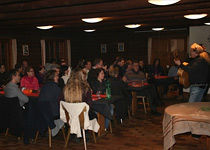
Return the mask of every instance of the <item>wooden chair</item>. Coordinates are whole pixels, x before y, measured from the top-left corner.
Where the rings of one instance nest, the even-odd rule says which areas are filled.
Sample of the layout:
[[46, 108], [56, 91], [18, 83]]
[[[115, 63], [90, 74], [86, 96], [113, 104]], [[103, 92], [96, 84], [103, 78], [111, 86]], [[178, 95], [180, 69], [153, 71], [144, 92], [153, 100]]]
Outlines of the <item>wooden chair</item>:
[[[146, 106], [146, 102], [144, 102], [148, 99], [147, 98], [146, 96], [137, 96], [137, 98], [142, 99], [143, 104], [144, 108], [145, 115], [147, 113]], [[147, 103], [149, 107], [149, 102], [147, 102]]]
[[[94, 125], [94, 123], [98, 124], [96, 119], [92, 120], [89, 120], [89, 117], [88, 117], [88, 120], [84, 120], [87, 119], [86, 117], [85, 119], [85, 113], [88, 113], [89, 109], [89, 106], [85, 103], [85, 105], [83, 105], [84, 107], [81, 112], [80, 112], [78, 117], [80, 126], [81, 130], [82, 129], [84, 145], [85, 150], [87, 150], [86, 142], [85, 131], [85, 129], [88, 127], [85, 127], [85, 122], [89, 121], [90, 125], [93, 123]], [[65, 142], [65, 148], [67, 147], [71, 131], [71, 125], [69, 123], [72, 118], [71, 119], [70, 114], [72, 115], [70, 111], [69, 112], [67, 108], [71, 108], [71, 109], [75, 107], [67, 107], [70, 106], [72, 104], [81, 105], [79, 104], [84, 104], [84, 103], [70, 103], [61, 101], [60, 103], [60, 107], [63, 111], [64, 109], [65, 117], [67, 117], [63, 120], [65, 123], [66, 121], [69, 126], [69, 128], [67, 136]], [[97, 143], [95, 133], [92, 129], [92, 133], [93, 137], [95, 143]], [[62, 112], [60, 115], [63, 115]], [[60, 117], [63, 118], [62, 116]]]

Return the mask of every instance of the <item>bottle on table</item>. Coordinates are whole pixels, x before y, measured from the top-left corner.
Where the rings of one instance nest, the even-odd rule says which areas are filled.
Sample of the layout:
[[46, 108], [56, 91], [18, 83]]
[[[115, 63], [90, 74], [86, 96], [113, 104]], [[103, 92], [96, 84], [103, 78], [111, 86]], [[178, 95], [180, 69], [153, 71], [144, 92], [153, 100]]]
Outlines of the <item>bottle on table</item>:
[[106, 95], [107, 99], [110, 99], [111, 97], [111, 85], [109, 81], [110, 80], [107, 80], [106, 85]]

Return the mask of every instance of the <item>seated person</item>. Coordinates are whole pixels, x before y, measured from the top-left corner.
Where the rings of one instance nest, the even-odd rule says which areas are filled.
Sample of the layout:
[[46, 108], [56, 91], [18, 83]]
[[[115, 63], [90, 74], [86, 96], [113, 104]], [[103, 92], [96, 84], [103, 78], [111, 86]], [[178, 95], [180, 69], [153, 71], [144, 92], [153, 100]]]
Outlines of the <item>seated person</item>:
[[59, 106], [59, 104], [58, 99], [61, 93], [61, 90], [59, 86], [58, 85], [58, 77], [59, 79], [58, 75], [55, 70], [51, 70], [47, 72], [45, 76], [45, 81], [46, 85], [45, 83], [44, 85], [41, 89], [39, 97], [40, 102], [41, 101], [49, 101], [50, 106], [49, 107], [52, 111], [53, 116], [55, 119], [60, 117]]
[[39, 84], [37, 78], [35, 77], [34, 70], [33, 68], [29, 66], [29, 67], [26, 68], [25, 72], [25, 76], [21, 79], [21, 83], [20, 85], [21, 87], [25, 87], [27, 89], [34, 90], [38, 90], [39, 88]]
[[40, 65], [39, 66], [37, 69], [36, 76], [38, 80], [40, 87], [42, 87], [44, 83], [45, 70], [44, 66]]
[[129, 85], [122, 80], [123, 79], [118, 78], [119, 70], [116, 66], [115, 68], [110, 68], [109, 70], [109, 74], [110, 78], [108, 78], [109, 83], [110, 81], [111, 87], [111, 95], [123, 96], [121, 100], [114, 103], [115, 107], [116, 119], [124, 119], [125, 116], [128, 110], [129, 107], [130, 109], [132, 98], [131, 93], [127, 91], [128, 86]]
[[62, 89], [63, 89], [65, 85], [64, 81], [59, 75], [60, 73], [60, 66], [56, 64], [54, 64], [53, 66], [52, 64], [51, 70], [55, 70], [57, 74], [59, 77], [58, 82], [59, 87]]
[[20, 82], [20, 76], [19, 72], [14, 69], [13, 69], [9, 71], [8, 80], [11, 81], [7, 84], [6, 85], [5, 90], [4, 88], [5, 93], [5, 97], [9, 98], [18, 97], [21, 108], [24, 104], [28, 103], [29, 99], [28, 96], [27, 96], [21, 92], [21, 90], [19, 89], [17, 84]]
[[[137, 95], [146, 96], [149, 98], [149, 101], [151, 109], [151, 113], [155, 115], [161, 115], [159, 114], [161, 113], [157, 112], [156, 108], [158, 104], [158, 94], [156, 90], [154, 85], [152, 84], [149, 86], [145, 86], [142, 90], [142, 91], [137, 92]], [[128, 83], [131, 82], [147, 82], [147, 78], [146, 78], [144, 73], [143, 72], [139, 70], [139, 66], [138, 61], [133, 61], [132, 66], [133, 64], [133, 69], [129, 71], [126, 72], [123, 78], [124, 81]]]
[[[96, 79], [92, 81], [91, 88], [93, 91], [93, 93], [105, 94], [106, 90], [106, 83], [104, 79], [104, 70], [102, 69], [95, 69], [95, 72], [97, 77]], [[110, 121], [109, 119], [105, 118], [105, 128], [108, 129]], [[111, 103], [110, 108], [111, 115], [113, 115], [113, 106]]]
[[5, 86], [7, 78], [7, 76], [5, 70], [5, 65], [4, 64], [0, 64], [0, 87], [1, 87]]
[[169, 69], [168, 76], [169, 77], [167, 81], [164, 85], [164, 94], [163, 92], [164, 96], [162, 97], [167, 98], [168, 88], [169, 85], [172, 84], [177, 84], [179, 91], [179, 97], [178, 95], [177, 100], [179, 100], [183, 99], [183, 87], [180, 83], [179, 85], [179, 79], [177, 75], [178, 69], [178, 67], [177, 66], [173, 66]]
[[160, 64], [160, 59], [156, 58], [158, 59], [155, 59], [152, 67], [151, 68], [151, 72], [152, 76], [164, 76], [164, 71]]
[[91, 120], [98, 117], [96, 115], [91, 109], [92, 105], [92, 97], [91, 90], [87, 81], [86, 80], [84, 75], [82, 69], [76, 69], [71, 72], [71, 75], [65, 87], [64, 88], [64, 100], [71, 103], [86, 102], [89, 106], [90, 107], [89, 112], [89, 116], [90, 120]]

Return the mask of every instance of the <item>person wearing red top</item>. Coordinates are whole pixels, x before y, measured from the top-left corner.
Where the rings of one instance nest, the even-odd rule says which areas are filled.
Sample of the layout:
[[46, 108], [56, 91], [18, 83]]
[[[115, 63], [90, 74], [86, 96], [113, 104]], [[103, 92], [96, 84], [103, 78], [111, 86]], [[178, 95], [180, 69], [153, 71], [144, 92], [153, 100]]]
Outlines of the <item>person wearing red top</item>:
[[25, 87], [27, 89], [34, 90], [38, 90], [39, 88], [39, 84], [37, 79], [34, 74], [34, 69], [31, 67], [27, 67], [25, 71], [25, 76], [21, 79], [21, 83], [20, 85], [21, 87]]

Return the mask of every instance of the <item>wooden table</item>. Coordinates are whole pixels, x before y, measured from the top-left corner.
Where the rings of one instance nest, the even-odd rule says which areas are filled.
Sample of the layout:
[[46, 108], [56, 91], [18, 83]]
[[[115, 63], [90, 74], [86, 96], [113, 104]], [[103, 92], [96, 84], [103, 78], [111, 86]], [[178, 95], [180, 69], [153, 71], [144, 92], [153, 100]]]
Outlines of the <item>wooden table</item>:
[[[178, 134], [189, 132], [193, 134], [210, 136], [210, 102], [196, 102], [192, 103], [184, 103], [172, 105], [167, 107], [165, 110], [163, 121], [163, 128], [164, 146], [164, 150], [172, 149], [173, 145], [176, 143], [174, 136]], [[209, 141], [209, 137], [207, 137], [207, 146], [209, 150], [210, 148]]]

